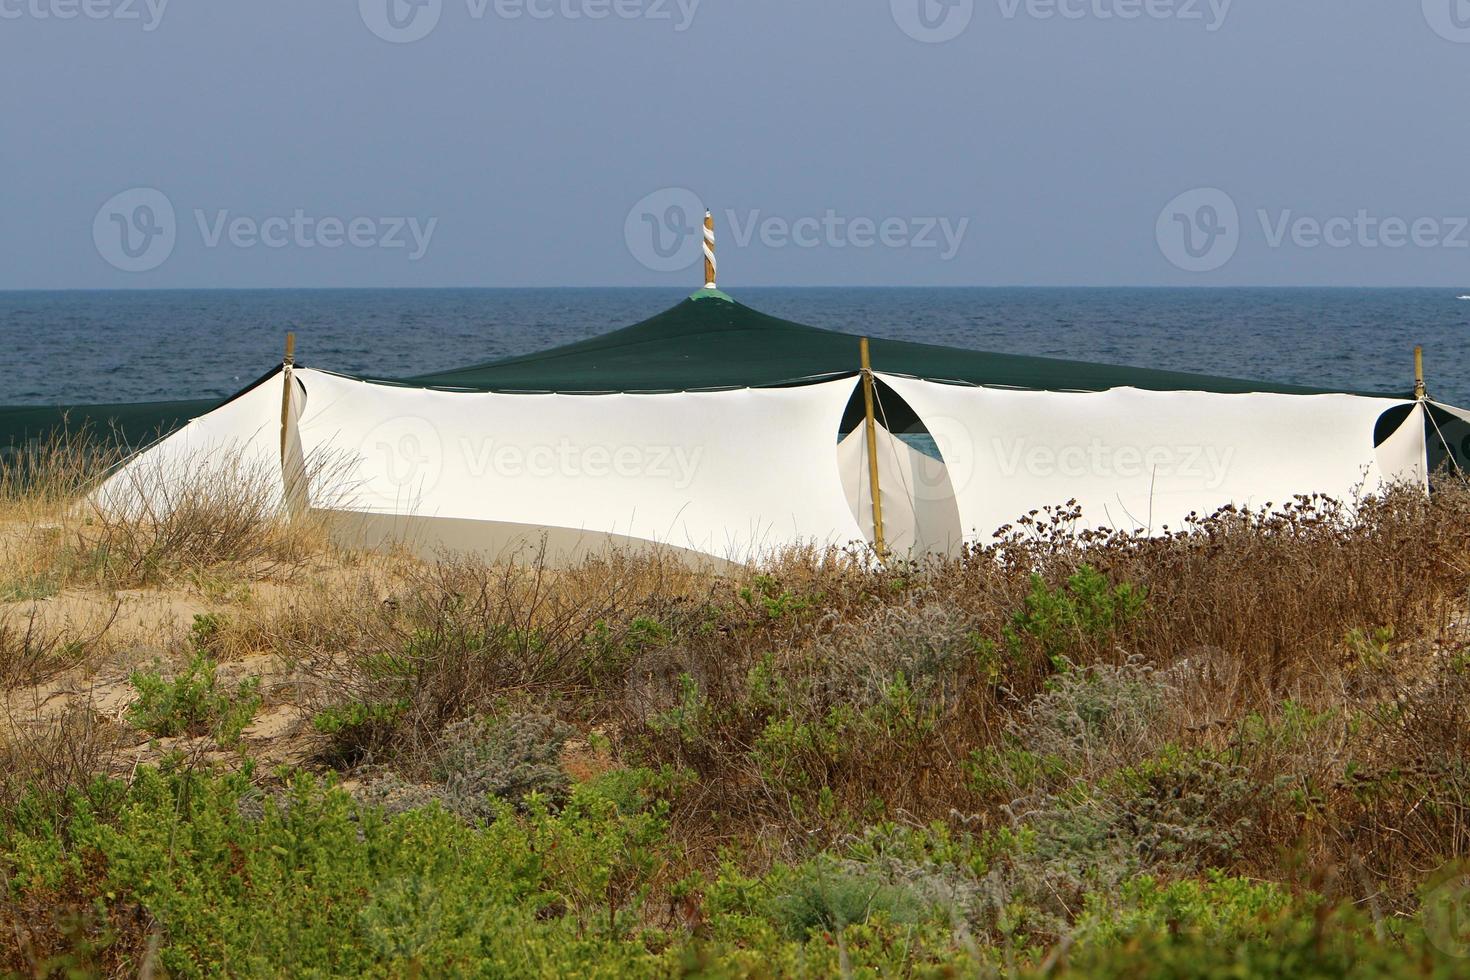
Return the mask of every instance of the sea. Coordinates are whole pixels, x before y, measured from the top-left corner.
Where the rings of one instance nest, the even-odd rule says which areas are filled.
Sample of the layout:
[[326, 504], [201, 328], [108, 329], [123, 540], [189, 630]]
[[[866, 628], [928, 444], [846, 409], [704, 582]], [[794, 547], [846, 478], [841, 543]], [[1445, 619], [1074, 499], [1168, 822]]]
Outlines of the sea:
[[[651, 316], [679, 302], [689, 291], [663, 288], [0, 291], [0, 337], [9, 367], [0, 373], [0, 405], [74, 404], [229, 396], [279, 362], [286, 332], [296, 331], [299, 363], [349, 374], [409, 376], [528, 353], [602, 334]], [[1441, 401], [1470, 407], [1470, 297], [1454, 289], [1183, 288], [843, 288], [727, 289], [743, 303], [773, 315], [839, 331], [991, 351], [1058, 357], [1353, 390], [1405, 392], [1413, 387], [1413, 347], [1423, 345], [1430, 395]]]

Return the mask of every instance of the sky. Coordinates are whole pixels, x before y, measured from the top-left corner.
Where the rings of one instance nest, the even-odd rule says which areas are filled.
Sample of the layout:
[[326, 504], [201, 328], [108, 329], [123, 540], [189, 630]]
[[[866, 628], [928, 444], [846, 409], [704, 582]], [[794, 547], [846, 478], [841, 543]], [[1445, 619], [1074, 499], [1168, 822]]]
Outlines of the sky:
[[1470, 74], [1470, 0], [468, 0], [0, 0], [0, 289], [702, 285], [700, 209], [714, 211], [721, 287], [748, 285], [1432, 285], [1470, 288], [1470, 132], [1463, 103]]

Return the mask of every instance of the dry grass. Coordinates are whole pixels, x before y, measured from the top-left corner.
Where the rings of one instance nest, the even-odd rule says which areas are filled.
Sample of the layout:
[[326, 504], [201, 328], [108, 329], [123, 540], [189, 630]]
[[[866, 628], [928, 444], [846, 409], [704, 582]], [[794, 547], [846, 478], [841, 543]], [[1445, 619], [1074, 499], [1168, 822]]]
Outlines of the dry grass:
[[110, 628], [118, 607], [114, 607], [112, 616], [83, 630], [71, 625], [56, 626], [45, 621], [36, 607], [20, 611], [0, 606], [0, 689], [6, 690], [38, 684], [79, 663], [95, 650]]
[[66, 429], [46, 440], [27, 444], [0, 460], [0, 521], [50, 518], [79, 499], [128, 454], [119, 438], [102, 435], [84, 427], [76, 430]]
[[[111, 590], [218, 581], [223, 576], [254, 580], [287, 578], [297, 573], [324, 551], [325, 531], [313, 520], [286, 521], [280, 515], [279, 493], [268, 468], [230, 460], [202, 458], [116, 469], [122, 450], [70, 435], [49, 446], [32, 449], [0, 467], [0, 557], [6, 570], [0, 578], [0, 601], [43, 599], [71, 587]], [[105, 500], [92, 492], [105, 475], [117, 471]]]
[[550, 572], [541, 561], [499, 566], [454, 557], [426, 564], [392, 560], [365, 563], [330, 587], [297, 592], [275, 613], [242, 627], [253, 633], [246, 644], [276, 654], [299, 679], [300, 702], [314, 716], [355, 711], [364, 716], [339, 734], [337, 751], [350, 759], [417, 759], [433, 753], [440, 733], [449, 723], [511, 703], [575, 704], [586, 721], [606, 716], [615, 709], [601, 702], [609, 684], [620, 690], [628, 667], [627, 636], [640, 622], [661, 623], [686, 618], [696, 590], [722, 588], [720, 583], [699, 578], [671, 559], [609, 556], [563, 572]]
[[83, 789], [99, 775], [112, 772], [118, 764], [121, 732], [117, 726], [84, 709], [76, 708], [42, 720], [10, 718], [6, 741], [0, 744], [0, 820], [11, 820], [17, 815], [17, 805], [26, 793], [39, 793], [48, 801], [64, 801], [71, 791]]
[[307, 522], [289, 523], [281, 518], [270, 474], [257, 467], [199, 467], [197, 471], [210, 475], [179, 481], [165, 480], [158, 474], [128, 474], [129, 486], [119, 492], [138, 505], [125, 510], [94, 504], [85, 509], [84, 525], [76, 530], [76, 548], [91, 555], [91, 564], [100, 581], [116, 586], [147, 585], [228, 566], [246, 570], [255, 578], [271, 579], [289, 575], [311, 559], [321, 546], [319, 532]]

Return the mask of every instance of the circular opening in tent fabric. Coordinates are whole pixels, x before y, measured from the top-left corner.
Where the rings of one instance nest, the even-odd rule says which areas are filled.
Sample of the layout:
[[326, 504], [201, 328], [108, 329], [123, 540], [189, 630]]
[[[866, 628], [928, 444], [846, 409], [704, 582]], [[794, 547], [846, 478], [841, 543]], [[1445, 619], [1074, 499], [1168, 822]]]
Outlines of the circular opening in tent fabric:
[[1393, 481], [1405, 479], [1400, 474], [1413, 472], [1417, 481], [1422, 482], [1427, 475], [1431, 491], [1441, 480], [1458, 478], [1470, 473], [1470, 422], [1460, 415], [1428, 403], [1401, 404], [1383, 413], [1375, 426], [1374, 443], [1379, 466], [1387, 480]]
[[1427, 465], [1431, 481], [1462, 477], [1470, 473], [1470, 422], [1461, 416], [1431, 405], [1427, 407], [1426, 420]]
[[[931, 554], [957, 555], [962, 547], [961, 525], [954, 487], [938, 444], [926, 426], [909, 405], [881, 380], [874, 380], [875, 441], [877, 445], [878, 480], [885, 546], [889, 553], [901, 557]], [[837, 460], [847, 501], [869, 544], [876, 544], [871, 467], [869, 463], [865, 404], [862, 381], [858, 378], [837, 432]]]

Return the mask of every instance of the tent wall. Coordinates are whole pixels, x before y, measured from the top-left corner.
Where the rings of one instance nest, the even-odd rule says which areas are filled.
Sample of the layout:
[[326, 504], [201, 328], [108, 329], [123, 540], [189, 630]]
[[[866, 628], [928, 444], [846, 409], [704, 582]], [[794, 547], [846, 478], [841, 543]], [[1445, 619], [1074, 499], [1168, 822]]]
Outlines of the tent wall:
[[280, 383], [266, 379], [216, 409], [185, 424], [174, 433], [129, 458], [94, 491], [93, 500], [107, 511], [158, 516], [180, 503], [182, 496], [196, 492], [227, 492], [257, 496], [262, 505], [273, 510], [283, 509], [285, 502], [281, 462], [281, 426], [282, 392]]
[[[599, 548], [655, 544], [716, 561], [747, 562], [799, 544], [842, 545], [873, 537], [865, 437], [860, 428], [838, 441], [838, 424], [857, 384], [850, 378], [798, 387], [670, 394], [532, 395], [440, 391], [372, 383], [301, 368], [291, 381], [286, 440], [282, 441], [283, 379], [278, 373], [127, 461], [94, 494], [105, 508], [158, 516], [195, 486], [247, 489], [283, 513], [323, 512], [348, 539], [371, 545], [400, 543], [419, 551], [472, 550], [494, 557], [545, 548], [551, 562], [569, 563]], [[1119, 389], [1095, 394], [965, 387], [885, 375], [883, 380], [921, 419], [945, 458], [939, 463], [879, 429], [879, 464], [887, 543], [895, 554], [955, 553], [963, 541], [988, 541], [995, 529], [1045, 505], [1079, 501], [1085, 526], [1157, 532], [1229, 503], [1257, 507], [1313, 492], [1349, 499], [1399, 481], [1426, 486], [1427, 415], [1423, 404], [1346, 395], [1247, 395]], [[1441, 423], [1469, 432], [1467, 413], [1437, 407]]]
[[1084, 527], [1152, 532], [1181, 527], [1192, 512], [1203, 515], [1229, 503], [1255, 507], [1285, 503], [1297, 494], [1322, 493], [1347, 500], [1399, 480], [1423, 485], [1423, 426], [1406, 425], [1378, 451], [1374, 444], [1375, 424], [1397, 402], [1347, 395], [1223, 394], [1187, 391], [1159, 392], [1126, 388], [1096, 393], [1041, 392], [954, 386], [885, 375], [884, 379], [917, 413], [932, 433], [946, 462], [967, 538], [988, 541], [997, 529], [1040, 507], [1078, 501]]
[[464, 539], [454, 529], [475, 522], [498, 552], [548, 530], [548, 543], [561, 561], [604, 539], [651, 542], [735, 562], [757, 559], [794, 544], [843, 545], [864, 537], [852, 513], [833, 456], [837, 425], [855, 382], [851, 379], [788, 389], [603, 396], [490, 394], [400, 388], [299, 369], [296, 375], [306, 393], [299, 434], [308, 463], [331, 480], [313, 477], [311, 506], [375, 523], [373, 534], [392, 534], [363, 515], [400, 517], [404, 539], [421, 549]]

